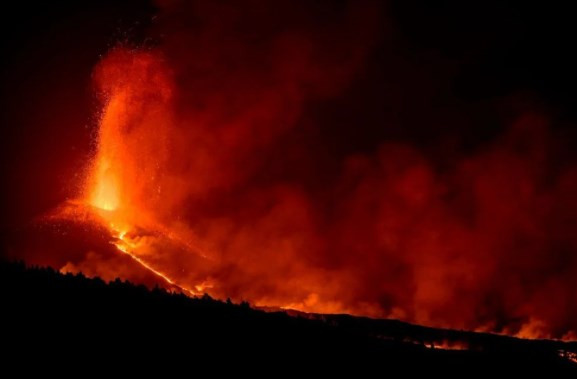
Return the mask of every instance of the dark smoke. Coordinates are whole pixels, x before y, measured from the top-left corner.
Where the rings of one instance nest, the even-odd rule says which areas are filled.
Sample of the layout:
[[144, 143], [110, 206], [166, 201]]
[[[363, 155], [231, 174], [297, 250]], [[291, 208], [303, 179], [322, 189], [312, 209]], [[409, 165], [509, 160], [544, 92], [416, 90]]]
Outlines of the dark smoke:
[[[414, 54], [405, 50], [410, 45], [391, 15], [393, 10], [376, 2], [247, 1], [243, 2], [162, 1], [145, 46], [113, 48], [97, 65], [94, 76], [105, 111], [116, 94], [125, 90], [117, 137], [122, 154], [122, 200], [183, 238], [193, 240], [207, 252], [210, 264], [199, 269], [184, 258], [155, 247], [156, 261], [165, 271], [178, 272], [180, 282], [209, 281], [214, 287], [208, 291], [219, 297], [321, 312], [344, 312], [401, 319], [438, 326], [488, 330], [534, 337], [564, 337], [577, 330], [577, 169], [564, 130], [555, 126], [555, 114], [531, 94], [516, 93], [474, 101], [459, 97], [456, 82], [461, 72], [454, 59], [426, 51]], [[85, 258], [70, 258], [74, 269], [110, 272], [110, 263], [101, 263], [92, 252]]]

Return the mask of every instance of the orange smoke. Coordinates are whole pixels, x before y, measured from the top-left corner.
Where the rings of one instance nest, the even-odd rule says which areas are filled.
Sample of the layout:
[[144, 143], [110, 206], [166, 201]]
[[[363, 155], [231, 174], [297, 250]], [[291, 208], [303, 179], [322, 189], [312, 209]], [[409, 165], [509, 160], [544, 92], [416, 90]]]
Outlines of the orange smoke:
[[[167, 108], [171, 95], [170, 83], [167, 75], [156, 61], [154, 56], [143, 52], [136, 54], [119, 50], [111, 56], [109, 64], [99, 66], [95, 74], [99, 89], [105, 104], [101, 117], [97, 140], [97, 154], [91, 168], [85, 195], [88, 203], [95, 207], [109, 211], [119, 211], [128, 214], [134, 206], [145, 201], [140, 197], [151, 195], [151, 191], [144, 192], [142, 188], [143, 182], [154, 181], [167, 158], [167, 142], [169, 109]], [[154, 196], [145, 198], [148, 202], [160, 201], [160, 188], [156, 188], [158, 193]]]
[[[391, 317], [437, 326], [495, 331], [534, 337], [562, 337], [577, 329], [577, 240], [575, 234], [577, 171], [574, 167], [551, 169], [550, 157], [555, 148], [545, 118], [532, 114], [521, 114], [506, 133], [474, 153], [455, 159], [450, 168], [439, 169], [422, 150], [407, 144], [383, 141], [375, 151], [343, 155], [333, 167], [324, 162], [325, 146], [312, 117], [304, 117], [304, 110], [341, 93], [361, 71], [373, 44], [376, 12], [367, 4], [346, 8], [320, 27], [305, 13], [286, 4], [240, 10], [232, 6], [203, 2], [191, 12], [182, 4], [166, 7], [156, 28], [170, 31], [153, 49], [115, 48], [106, 55], [95, 69], [94, 79], [103, 104], [98, 129], [95, 154], [80, 202], [108, 232], [117, 249], [170, 285], [192, 294], [207, 292], [215, 297], [248, 300], [251, 304], [319, 312], [343, 312], [381, 317]], [[88, 270], [97, 275], [110, 271], [111, 260], [98, 261], [92, 254], [86, 261], [67, 266], [67, 270]], [[288, 12], [294, 22], [281, 22]], [[192, 13], [203, 22], [187, 19]]]

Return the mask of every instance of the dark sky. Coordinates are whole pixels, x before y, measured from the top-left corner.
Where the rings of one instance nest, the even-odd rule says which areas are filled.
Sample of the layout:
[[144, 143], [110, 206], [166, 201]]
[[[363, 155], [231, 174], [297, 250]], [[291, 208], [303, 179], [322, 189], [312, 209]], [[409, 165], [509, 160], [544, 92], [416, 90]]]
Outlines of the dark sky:
[[[546, 112], [556, 136], [569, 144], [559, 158], [571, 160], [575, 137], [573, 130], [577, 59], [573, 56], [576, 33], [575, 10], [571, 5], [531, 4], [524, 1], [429, 1], [404, 0], [392, 1], [384, 8], [377, 46], [372, 51], [365, 67], [346, 90], [336, 98], [310, 106], [307, 111], [317, 122], [328, 160], [357, 152], [370, 152], [385, 140], [407, 141], [418, 146], [442, 168], [457, 156], [468, 154], [494, 138], [520, 111]], [[74, 177], [80, 172], [90, 153], [94, 127], [94, 114], [99, 109], [92, 90], [91, 71], [102, 55], [121, 40], [137, 45], [155, 44], [158, 37], [148, 31], [153, 22], [154, 6], [142, 1], [100, 1], [58, 2], [43, 4], [13, 2], [1, 26], [1, 151], [3, 187], [1, 224], [3, 229], [22, 225], [76, 192]], [[316, 1], [313, 6], [317, 11], [338, 6], [338, 2]]]
[[[118, 264], [118, 255], [108, 242], [119, 230], [98, 231], [96, 225], [61, 224], [43, 217], [87, 187], [83, 204], [109, 210], [91, 196], [104, 190], [139, 238], [140, 228], [157, 237], [150, 244], [155, 267], [187, 285], [214, 278], [213, 295], [269, 304], [340, 304], [336, 310], [380, 317], [395, 317], [424, 324], [568, 338], [577, 330], [577, 206], [576, 57], [574, 53], [577, 28], [574, 6], [502, 1], [350, 0], [221, 0], [87, 1], [79, 2], [15, 3], [3, 12], [5, 21], [0, 27], [1, 133], [0, 255], [33, 263], [131, 279], [132, 268]], [[173, 248], [162, 239], [168, 231], [200, 248]], [[198, 264], [197, 251], [209, 251], [206, 270]], [[102, 110], [106, 117], [97, 130]]]

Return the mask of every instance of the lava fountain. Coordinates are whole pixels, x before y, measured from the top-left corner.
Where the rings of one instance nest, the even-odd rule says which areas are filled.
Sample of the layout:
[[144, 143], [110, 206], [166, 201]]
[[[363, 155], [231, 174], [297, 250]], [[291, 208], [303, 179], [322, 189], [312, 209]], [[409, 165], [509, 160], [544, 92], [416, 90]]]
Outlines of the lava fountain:
[[[450, 162], [439, 163], [414, 143], [383, 140], [354, 151], [349, 146], [332, 148], [330, 135], [358, 127], [356, 118], [340, 120], [340, 129], [332, 129], [333, 117], [317, 117], [319, 113], [333, 113], [335, 98], [355, 102], [345, 95], [363, 71], [375, 43], [379, 22], [373, 2], [353, 2], [322, 16], [323, 23], [291, 2], [276, 4], [256, 8], [217, 4], [181, 11], [168, 10], [157, 19], [164, 38], [152, 49], [117, 47], [106, 54], [94, 69], [94, 81], [101, 104], [93, 155], [79, 197], [61, 210], [60, 217], [85, 220], [105, 229], [117, 256], [126, 256], [173, 289], [192, 295], [206, 292], [218, 298], [319, 313], [342, 313], [394, 318], [428, 325], [538, 337], [572, 338], [577, 328], [577, 221], [577, 167], [572, 161], [559, 164], [559, 141], [552, 138], [547, 116], [522, 112], [504, 124], [502, 133], [468, 153], [454, 152]], [[78, 259], [66, 271], [84, 271], [101, 277], [115, 262], [94, 258]]]
[[[61, 209], [59, 216], [76, 218], [79, 213], [92, 213], [91, 219], [108, 229], [112, 239], [111, 243], [122, 253], [166, 283], [169, 289], [181, 291], [191, 295], [203, 294], [208, 283], [189, 286], [171, 278], [169, 272], [157, 267], [158, 251], [160, 245], [165, 254], [179, 254], [206, 256], [189, 240], [168, 230], [151, 215], [141, 199], [149, 194], [139, 184], [143, 176], [153, 181], [158, 172], [154, 169], [160, 163], [158, 153], [166, 148], [162, 143], [162, 126], [154, 123], [159, 119], [149, 118], [162, 112], [162, 118], [167, 114], [161, 108], [170, 97], [166, 76], [159, 73], [157, 59], [150, 54], [143, 52], [135, 53], [124, 49], [110, 54], [114, 58], [96, 73], [103, 85], [100, 89], [104, 105], [100, 119], [96, 144], [96, 153], [88, 169], [82, 196]], [[130, 129], [134, 123], [140, 123], [136, 130], [142, 131], [142, 127], [154, 128], [159, 139], [143, 139], [137, 135], [131, 136]], [[149, 97], [144, 103], [150, 108], [132, 112], [128, 109], [143, 103], [142, 97]], [[160, 187], [155, 187], [157, 196], [147, 197], [149, 202], [161, 201]], [[150, 154], [156, 162], [144, 165], [139, 161], [147, 159], [146, 154]], [[136, 113], [141, 115], [141, 119], [133, 118]]]

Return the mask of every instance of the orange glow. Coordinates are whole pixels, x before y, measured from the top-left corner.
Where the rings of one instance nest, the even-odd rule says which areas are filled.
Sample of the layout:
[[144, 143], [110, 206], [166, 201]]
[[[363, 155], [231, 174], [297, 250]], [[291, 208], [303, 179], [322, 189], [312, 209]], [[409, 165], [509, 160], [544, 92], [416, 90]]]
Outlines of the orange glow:
[[[503, 135], [465, 156], [459, 156], [441, 168], [418, 147], [399, 142], [375, 141], [371, 148], [336, 151], [324, 135], [334, 133], [332, 118], [312, 116], [329, 104], [326, 100], [341, 96], [360, 75], [370, 54], [375, 22], [369, 3], [344, 13], [320, 34], [316, 23], [276, 26], [273, 20], [260, 30], [250, 17], [262, 19], [262, 14], [243, 14], [248, 9], [221, 12], [232, 19], [223, 23], [219, 9], [201, 7], [198, 11], [218, 14], [207, 18], [206, 23], [190, 22], [185, 12], [167, 12], [179, 22], [165, 22], [169, 31], [154, 48], [132, 49], [118, 46], [106, 54], [94, 69], [93, 78], [101, 103], [93, 154], [75, 206], [63, 209], [61, 215], [104, 228], [114, 256], [130, 263], [123, 271], [116, 270], [117, 261], [83, 250], [63, 267], [68, 272], [88, 270], [95, 276], [125, 275], [131, 270], [146, 270], [167, 287], [193, 296], [205, 292], [216, 298], [250, 302], [256, 306], [324, 313], [346, 313], [383, 318], [396, 318], [425, 325], [511, 334], [533, 338], [574, 336], [577, 329], [576, 259], [577, 241], [573, 220], [577, 210], [577, 169], [547, 171], [547, 120], [534, 114], [520, 114]], [[360, 120], [341, 120], [352, 131]], [[465, 348], [446, 340], [441, 348]], [[191, 32], [182, 26], [202, 24]]]
[[[121, 252], [166, 283], [170, 290], [177, 290], [192, 295], [202, 294], [210, 285], [205, 279], [190, 288], [174, 279], [150, 262], [151, 256], [158, 253], [154, 244], [159, 242], [178, 245], [193, 254], [193, 243], [165, 228], [152, 217], [147, 217], [148, 209], [138, 200], [145, 195], [147, 201], [154, 201], [147, 194], [143, 194], [142, 181], [151, 179], [156, 173], [148, 166], [140, 164], [140, 160], [157, 159], [157, 157], [136, 156], [134, 149], [143, 154], [155, 154], [162, 150], [163, 146], [155, 143], [153, 135], [129, 135], [128, 130], [132, 123], [140, 123], [134, 127], [138, 132], [142, 125], [133, 111], [140, 106], [142, 111], [146, 113], [145, 107], [155, 106], [159, 109], [149, 110], [159, 116], [164, 116], [158, 112], [169, 97], [168, 79], [160, 70], [153, 56], [148, 54], [119, 51], [116, 57], [124, 63], [130, 62], [129, 72], [113, 65], [101, 66], [101, 89], [105, 104], [100, 120], [97, 138], [95, 158], [90, 166], [83, 197], [79, 202], [80, 206], [63, 208], [74, 215], [79, 212], [87, 212], [94, 213], [92, 220], [109, 229], [113, 245]], [[144, 126], [148, 126], [151, 131], [159, 126], [149, 112], [148, 124], [144, 120]], [[149, 96], [153, 101], [142, 104], [142, 96]], [[144, 235], [139, 235], [138, 229], [146, 231]]]
[[117, 180], [112, 172], [110, 172], [110, 163], [104, 158], [98, 161], [98, 166], [96, 172], [97, 179], [95, 181], [95, 187], [90, 195], [90, 204], [97, 208], [109, 211], [112, 211], [117, 209], [119, 205], [119, 192]]
[[559, 350], [559, 356], [568, 360], [574, 363], [577, 363], [577, 353], [574, 352], [561, 350], [560, 352]]
[[[455, 289], [452, 283], [460, 283], [471, 291], [482, 291], [484, 281], [491, 275], [491, 268], [476, 256], [454, 261], [460, 252], [469, 249], [481, 255], [498, 247], [499, 240], [483, 239], [452, 219], [435, 197], [434, 177], [427, 165], [415, 152], [394, 147], [382, 153], [382, 165], [392, 165], [398, 155], [414, 165], [387, 182], [373, 172], [365, 159], [349, 159], [344, 178], [363, 172], [368, 176], [338, 208], [345, 218], [321, 233], [313, 206], [306, 193], [285, 184], [226, 193], [229, 187], [234, 189], [243, 174], [241, 170], [232, 170], [252, 148], [259, 148], [258, 141], [229, 139], [236, 134], [252, 136], [251, 128], [263, 115], [250, 111], [249, 121], [225, 121], [221, 131], [204, 117], [179, 119], [174, 108], [175, 85], [161, 53], [116, 49], [96, 67], [95, 76], [104, 104], [99, 124], [94, 158], [88, 169], [83, 194], [74, 207], [63, 208], [60, 216], [78, 218], [78, 213], [89, 213], [88, 221], [106, 227], [115, 248], [165, 283], [166, 288], [193, 296], [206, 292], [220, 299], [248, 300], [256, 306], [322, 313], [344, 313], [394, 318], [436, 326], [465, 328], [535, 338], [555, 337], [547, 320], [548, 314], [534, 315], [534, 308], [523, 309], [525, 320], [496, 330], [488, 320], [478, 321], [475, 314], [467, 308], [459, 308], [459, 312], [448, 312]], [[223, 208], [227, 213], [203, 210], [201, 204], [219, 191], [235, 201]], [[475, 177], [484, 201], [500, 204], [490, 185]], [[90, 255], [90, 268], [95, 274], [112, 272], [108, 262]], [[410, 276], [389, 269], [391, 263], [403, 258], [412, 271]], [[345, 262], [339, 267], [322, 261], [329, 250], [339, 252], [335, 259]], [[434, 346], [445, 349], [467, 349], [458, 342], [444, 341]], [[432, 210], [431, 219], [407, 218], [408, 211], [418, 214]], [[82, 265], [68, 264], [61, 269], [74, 272], [82, 270]], [[501, 225], [490, 218], [483, 233]], [[404, 280], [412, 280], [411, 292], [405, 296]], [[402, 239], [404, 228], [415, 228], [409, 238]], [[364, 214], [367, 201], [374, 206], [374, 212]], [[380, 305], [381, 293], [389, 294], [383, 298], [393, 307]], [[221, 200], [215, 197], [215, 209], [219, 210]], [[475, 281], [464, 273], [475, 271]], [[503, 212], [515, 212], [492, 204]], [[569, 329], [558, 338], [572, 335]], [[182, 141], [194, 140], [193, 147]], [[476, 169], [470, 163], [466, 170]], [[444, 318], [434, 317], [440, 311]]]
[[[180, 285], [179, 285], [167, 276], [149, 265], [138, 256], [135, 252], [138, 248], [138, 243], [133, 241], [125, 235], [128, 233], [125, 231], [118, 231], [116, 235], [118, 240], [112, 243], [118, 248], [118, 250], [126, 254], [145, 268], [163, 280], [170, 285], [176, 287], [193, 296], [202, 294], [203, 286], [196, 286], [198, 291], [193, 290]], [[115, 230], [114, 225], [111, 225], [111, 229]]]
[[[400, 206], [419, 209], [432, 199], [432, 175], [425, 163], [412, 152], [391, 150], [380, 158], [389, 165], [386, 155], [399, 154], [414, 162], [414, 167], [401, 175], [397, 184], [380, 189], [399, 199], [384, 208], [377, 203], [377, 220], [361, 219], [362, 202], [374, 196], [368, 186], [359, 186], [352, 198], [343, 203], [341, 212], [349, 217], [332, 230], [335, 240], [355, 253], [366, 272], [354, 272], [354, 265], [337, 268], [316, 267], [307, 261], [309, 254], [322, 256], [330, 241], [319, 235], [312, 206], [305, 193], [286, 186], [251, 190], [242, 197], [251, 203], [247, 210], [234, 210], [237, 214], [203, 217], [184, 212], [186, 204], [210, 197], [215, 189], [234, 185], [240, 172], [223, 173], [245, 153], [246, 146], [226, 141], [238, 129], [252, 125], [234, 123], [220, 131], [201, 118], [176, 122], [173, 97], [175, 85], [160, 53], [116, 49], [97, 67], [95, 75], [104, 103], [100, 121], [94, 158], [89, 167], [82, 198], [76, 202], [79, 206], [65, 208], [60, 215], [75, 218], [79, 212], [93, 214], [89, 219], [108, 229], [112, 244], [123, 254], [164, 282], [167, 288], [193, 296], [207, 292], [218, 298], [247, 299], [256, 306], [309, 312], [358, 314], [374, 317], [390, 317], [437, 326], [460, 327], [495, 332], [494, 328], [477, 322], [473, 314], [452, 313], [441, 323], [432, 318], [432, 312], [448, 302], [451, 293], [450, 280], [464, 281], [474, 290], [476, 285], [461, 275], [468, 270], [475, 270], [479, 281], [484, 277], [483, 267], [464, 260], [453, 266], [445, 258], [465, 248], [490, 249], [486, 241], [471, 245], [477, 237], [459, 225], [437, 223], [430, 229], [419, 229], [403, 246], [399, 240], [404, 223], [410, 223]], [[394, 251], [402, 248], [425, 261], [412, 263], [415, 277], [411, 295], [412, 304], [398, 294], [388, 295], [400, 304], [388, 309], [378, 304], [378, 285], [364, 279], [367, 271], [377, 279], [378, 266], [387, 269], [386, 257], [372, 256], [363, 246], [378, 251]], [[496, 331], [528, 338], [553, 337], [546, 321], [532, 316], [523, 323]], [[351, 220], [368, 225], [374, 221], [378, 239], [366, 234], [369, 227], [358, 230]], [[100, 263], [92, 256], [91, 269], [104, 273], [111, 271], [104, 260]], [[367, 170], [367, 162], [350, 160], [348, 170]], [[434, 346], [446, 349], [465, 349], [460, 343], [445, 341]], [[232, 143], [224, 153], [207, 154], [207, 148]], [[194, 150], [181, 143], [194, 137], [199, 141]], [[71, 271], [81, 270], [81, 266], [67, 264], [62, 270]], [[260, 207], [264, 213], [251, 221], [250, 214]], [[384, 185], [369, 177], [367, 181], [377, 187]], [[363, 259], [376, 262], [366, 267]], [[440, 240], [440, 234], [452, 237]], [[397, 218], [389, 217], [390, 212], [397, 214]]]
[[441, 341], [433, 342], [429, 345], [431, 348], [447, 350], [468, 350], [469, 346], [466, 342], [462, 341], [457, 341], [443, 340]]
[[88, 193], [88, 201], [92, 206], [109, 211], [116, 210], [119, 206], [121, 201], [122, 163], [123, 161], [120, 129], [125, 121], [122, 117], [126, 114], [127, 98], [126, 89], [121, 91], [110, 96], [101, 119], [98, 138], [97, 153], [92, 170], [87, 189]]

